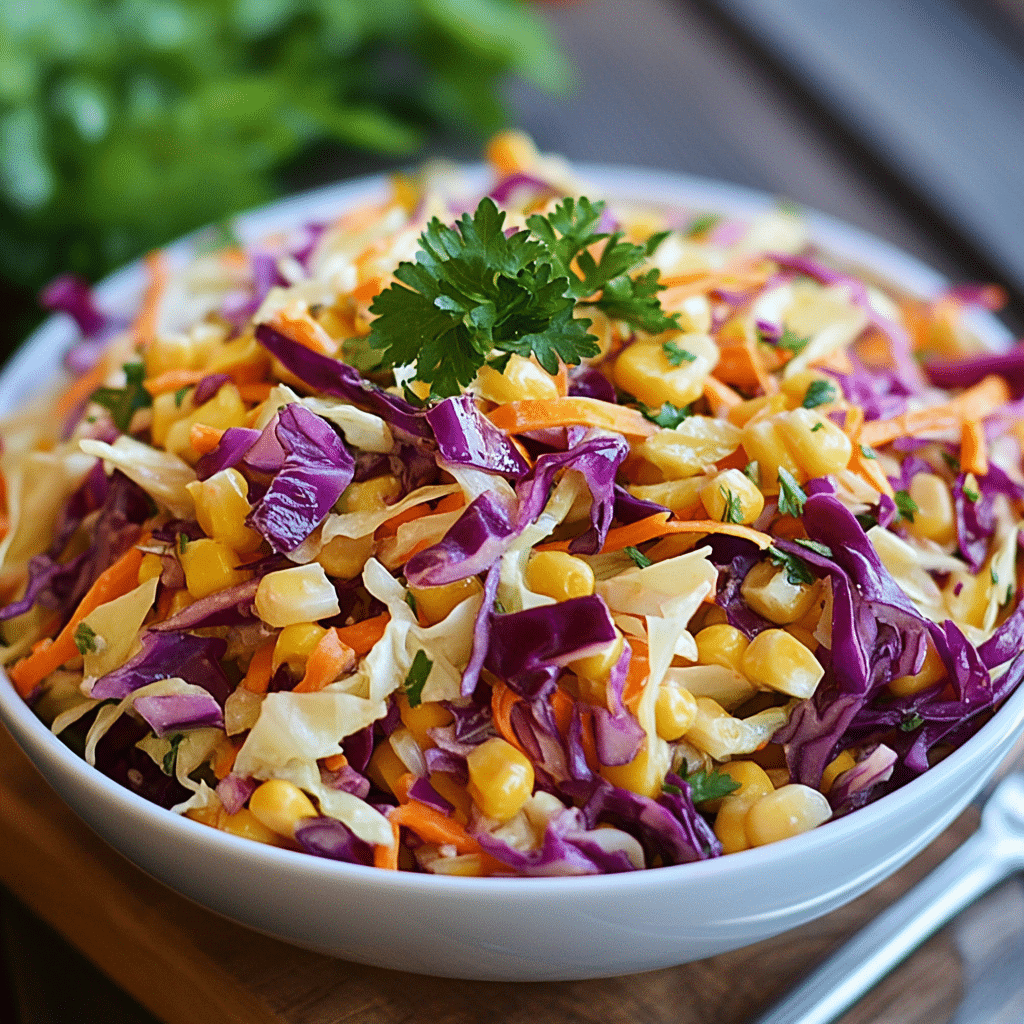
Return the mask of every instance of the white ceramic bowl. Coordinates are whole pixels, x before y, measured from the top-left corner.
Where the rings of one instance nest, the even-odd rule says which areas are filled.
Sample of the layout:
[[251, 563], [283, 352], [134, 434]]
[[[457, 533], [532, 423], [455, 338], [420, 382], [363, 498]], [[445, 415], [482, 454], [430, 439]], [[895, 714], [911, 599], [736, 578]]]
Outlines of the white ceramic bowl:
[[[800, 837], [715, 860], [627, 874], [581, 878], [477, 879], [383, 872], [256, 844], [173, 815], [104, 777], [56, 740], [16, 694], [5, 677], [0, 677], [0, 715], [23, 749], [54, 788], [98, 834], [145, 871], [191, 899], [235, 921], [302, 946], [355, 961], [414, 972], [475, 979], [542, 980], [585, 978], [638, 972], [703, 958], [781, 933], [840, 907], [889, 875], [936, 837], [980, 790], [1011, 747], [1024, 722], [1023, 686], [976, 736], [923, 776], [866, 808]], [[583, 167], [578, 172], [610, 194], [746, 216], [765, 208], [767, 197], [728, 185], [634, 169]], [[826, 217], [810, 215], [814, 238], [834, 253], [870, 267], [916, 294], [931, 294], [944, 283], [934, 272], [883, 242]], [[0, 412], [8, 412], [57, 377], [61, 354], [75, 335], [69, 321], [53, 317], [20, 350], [0, 378]], [[239, 219], [245, 239], [321, 216], [383, 192], [386, 180], [374, 178], [320, 190]], [[99, 291], [106, 306], [129, 308], [142, 286], [141, 270], [133, 266], [109, 279]], [[993, 317], [980, 317], [975, 326], [994, 347], [1007, 343], [1007, 334]]]

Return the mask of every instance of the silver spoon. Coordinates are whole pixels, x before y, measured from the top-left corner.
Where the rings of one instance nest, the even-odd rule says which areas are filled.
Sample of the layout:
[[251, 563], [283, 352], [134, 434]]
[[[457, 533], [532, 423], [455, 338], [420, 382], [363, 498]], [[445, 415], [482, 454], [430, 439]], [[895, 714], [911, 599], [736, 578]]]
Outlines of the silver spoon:
[[836, 952], [755, 1024], [828, 1024], [836, 1019], [928, 938], [989, 889], [1024, 867], [1024, 771], [1008, 775], [995, 789], [984, 806], [979, 829], [929, 875]]

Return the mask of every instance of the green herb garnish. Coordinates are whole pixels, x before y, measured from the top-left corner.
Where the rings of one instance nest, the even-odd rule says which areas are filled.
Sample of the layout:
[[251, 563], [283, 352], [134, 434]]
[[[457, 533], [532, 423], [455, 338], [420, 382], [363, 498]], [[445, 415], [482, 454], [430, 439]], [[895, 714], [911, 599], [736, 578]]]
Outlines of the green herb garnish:
[[739, 496], [729, 489], [723, 486], [719, 488], [721, 494], [725, 503], [722, 515], [721, 521], [725, 523], [738, 524], [742, 524], [743, 520], [743, 513]]
[[185, 734], [179, 733], [170, 739], [170, 748], [164, 756], [162, 762], [162, 768], [164, 773], [169, 776], [173, 776], [176, 771], [176, 766], [178, 751], [181, 744], [185, 738]]
[[756, 486], [760, 487], [760, 469], [758, 460], [751, 460], [746, 466], [743, 471], [745, 476], [753, 482]]
[[674, 366], [679, 366], [686, 362], [692, 362], [696, 360], [696, 356], [692, 352], [680, 347], [674, 342], [670, 340], [663, 343], [662, 348], [670, 364]]
[[837, 397], [837, 389], [829, 380], [819, 379], [811, 382], [802, 403], [802, 407], [810, 409], [835, 401]]
[[789, 327], [784, 327], [783, 331], [777, 343], [777, 346], [797, 354], [803, 351], [810, 342], [810, 337], [805, 337], [797, 335]]
[[872, 460], [876, 460], [877, 456], [873, 449], [861, 443], [859, 447], [861, 455], [866, 459]]
[[[394, 273], [398, 280], [374, 299], [370, 344], [382, 351], [385, 366], [416, 365], [415, 379], [429, 383], [432, 399], [460, 394], [495, 349], [505, 361], [510, 354], [534, 355], [547, 372], [557, 373], [560, 360], [570, 366], [599, 352], [587, 320], [572, 316], [577, 301], [587, 299], [611, 316], [655, 334], [679, 325], [677, 316], [666, 316], [656, 295], [661, 289], [658, 269], [631, 276], [666, 235], [660, 233], [642, 246], [623, 241], [621, 234], [595, 233], [604, 204], [566, 198], [549, 216], [534, 215], [528, 219], [529, 229], [504, 234], [505, 214], [486, 196], [473, 214], [464, 214], [452, 229], [435, 217], [421, 236], [415, 263], [402, 262]], [[597, 259], [589, 249], [604, 241]]]
[[407, 590], [405, 596], [405, 600], [414, 615], [418, 617], [418, 613], [417, 604], [414, 596], [410, 590]]
[[740, 783], [733, 779], [728, 774], [713, 771], [697, 771], [685, 776], [685, 780], [691, 788], [691, 796], [694, 804], [720, 799], [727, 796], [740, 788]]
[[778, 502], [778, 510], [780, 514], [799, 517], [802, 513], [807, 496], [790, 472], [781, 465], [778, 470], [778, 482], [780, 488]]
[[417, 707], [421, 702], [422, 691], [432, 669], [433, 663], [421, 648], [416, 654], [402, 688], [407, 697], [410, 707]]
[[653, 564], [652, 560], [645, 555], [635, 546], [627, 546], [624, 550], [638, 568], [643, 569]]
[[189, 386], [183, 386], [174, 392], [175, 407], [180, 408], [183, 401], [189, 390]]
[[833, 553], [831, 548], [824, 544], [807, 538], [794, 538], [796, 543], [824, 557], [833, 558]]
[[811, 432], [816, 432], [824, 428], [824, 422], [819, 421], [811, 428]]
[[179, 555], [184, 554], [187, 550], [189, 543], [189, 539], [186, 533], [179, 533], [177, 537], [177, 546]]
[[152, 398], [143, 385], [145, 370], [143, 363], [128, 363], [123, 365], [126, 378], [125, 386], [121, 388], [101, 387], [92, 393], [90, 400], [95, 403], [101, 405], [109, 411], [116, 427], [123, 433], [127, 432], [135, 411], [152, 406]]
[[688, 237], [693, 237], [705, 234], [719, 224], [722, 219], [720, 215], [712, 213], [706, 213], [695, 216], [683, 230], [683, 233]]
[[914, 514], [919, 511], [919, 507], [907, 490], [897, 490], [894, 495], [894, 499], [900, 518], [911, 523], [914, 523]]
[[808, 563], [798, 556], [784, 552], [773, 546], [768, 546], [766, 553], [774, 564], [786, 570], [787, 580], [791, 585], [810, 584], [815, 583], [815, 577]]
[[920, 714], [915, 713], [908, 716], [901, 722], [899, 727], [901, 731], [908, 732], [914, 731], [922, 725], [924, 721]]
[[643, 416], [650, 421], [666, 429], [674, 429], [687, 418], [691, 415], [688, 406], [679, 408], [666, 401], [657, 412], [645, 407], [640, 408]]
[[96, 653], [98, 649], [97, 638], [96, 632], [85, 622], [80, 622], [74, 633], [74, 642], [80, 654], [84, 655], [89, 654]]

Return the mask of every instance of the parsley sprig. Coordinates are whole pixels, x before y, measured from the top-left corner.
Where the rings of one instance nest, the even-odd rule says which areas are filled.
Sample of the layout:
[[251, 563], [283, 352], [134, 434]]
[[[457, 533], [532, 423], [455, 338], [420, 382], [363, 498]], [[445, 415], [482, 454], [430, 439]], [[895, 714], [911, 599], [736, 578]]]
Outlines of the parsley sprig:
[[505, 214], [486, 196], [472, 215], [465, 213], [452, 228], [434, 218], [421, 236], [415, 263], [402, 262], [394, 273], [398, 280], [374, 299], [370, 344], [383, 352], [383, 363], [390, 367], [415, 365], [415, 379], [429, 383], [433, 399], [459, 394], [487, 361], [500, 371], [511, 355], [534, 356], [549, 373], [557, 373], [559, 360], [571, 366], [598, 352], [588, 319], [573, 317], [575, 303], [585, 300], [613, 317], [655, 334], [678, 326], [677, 317], [664, 314], [657, 293], [662, 289], [657, 268], [631, 276], [664, 239], [664, 233], [653, 236], [642, 246], [624, 241], [621, 235], [596, 232], [604, 204], [567, 198], [549, 214], [530, 216], [527, 229], [505, 235]]
[[126, 381], [124, 388], [102, 387], [93, 392], [90, 400], [104, 407], [110, 412], [115, 426], [123, 433], [127, 432], [134, 414], [138, 410], [152, 405], [152, 398], [143, 385], [145, 377], [145, 366], [141, 363], [127, 363], [123, 365]]
[[422, 700], [422, 691], [434, 664], [422, 649], [417, 651], [406, 678], [402, 684], [402, 688], [407, 697], [410, 707], [418, 707]]

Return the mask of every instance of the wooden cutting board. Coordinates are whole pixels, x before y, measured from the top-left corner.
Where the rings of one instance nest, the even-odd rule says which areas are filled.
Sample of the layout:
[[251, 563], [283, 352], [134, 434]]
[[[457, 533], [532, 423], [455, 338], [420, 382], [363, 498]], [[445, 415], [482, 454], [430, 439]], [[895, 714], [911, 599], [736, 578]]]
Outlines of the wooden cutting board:
[[[969, 813], [900, 873], [844, 909], [772, 940], [702, 962], [636, 976], [581, 982], [524, 984], [468, 982], [429, 978], [356, 965], [313, 954], [265, 937], [207, 912], [146, 876], [95, 836], [57, 797], [0, 726], [0, 881], [157, 1017], [171, 1024], [472, 1024], [618, 1024], [625, 1021], [646, 1024], [738, 1024], [752, 1019], [839, 942], [896, 898], [972, 832], [978, 818]], [[940, 1024], [952, 1016], [960, 997], [960, 963], [950, 935], [941, 933], [848, 1015], [844, 1023]]]

